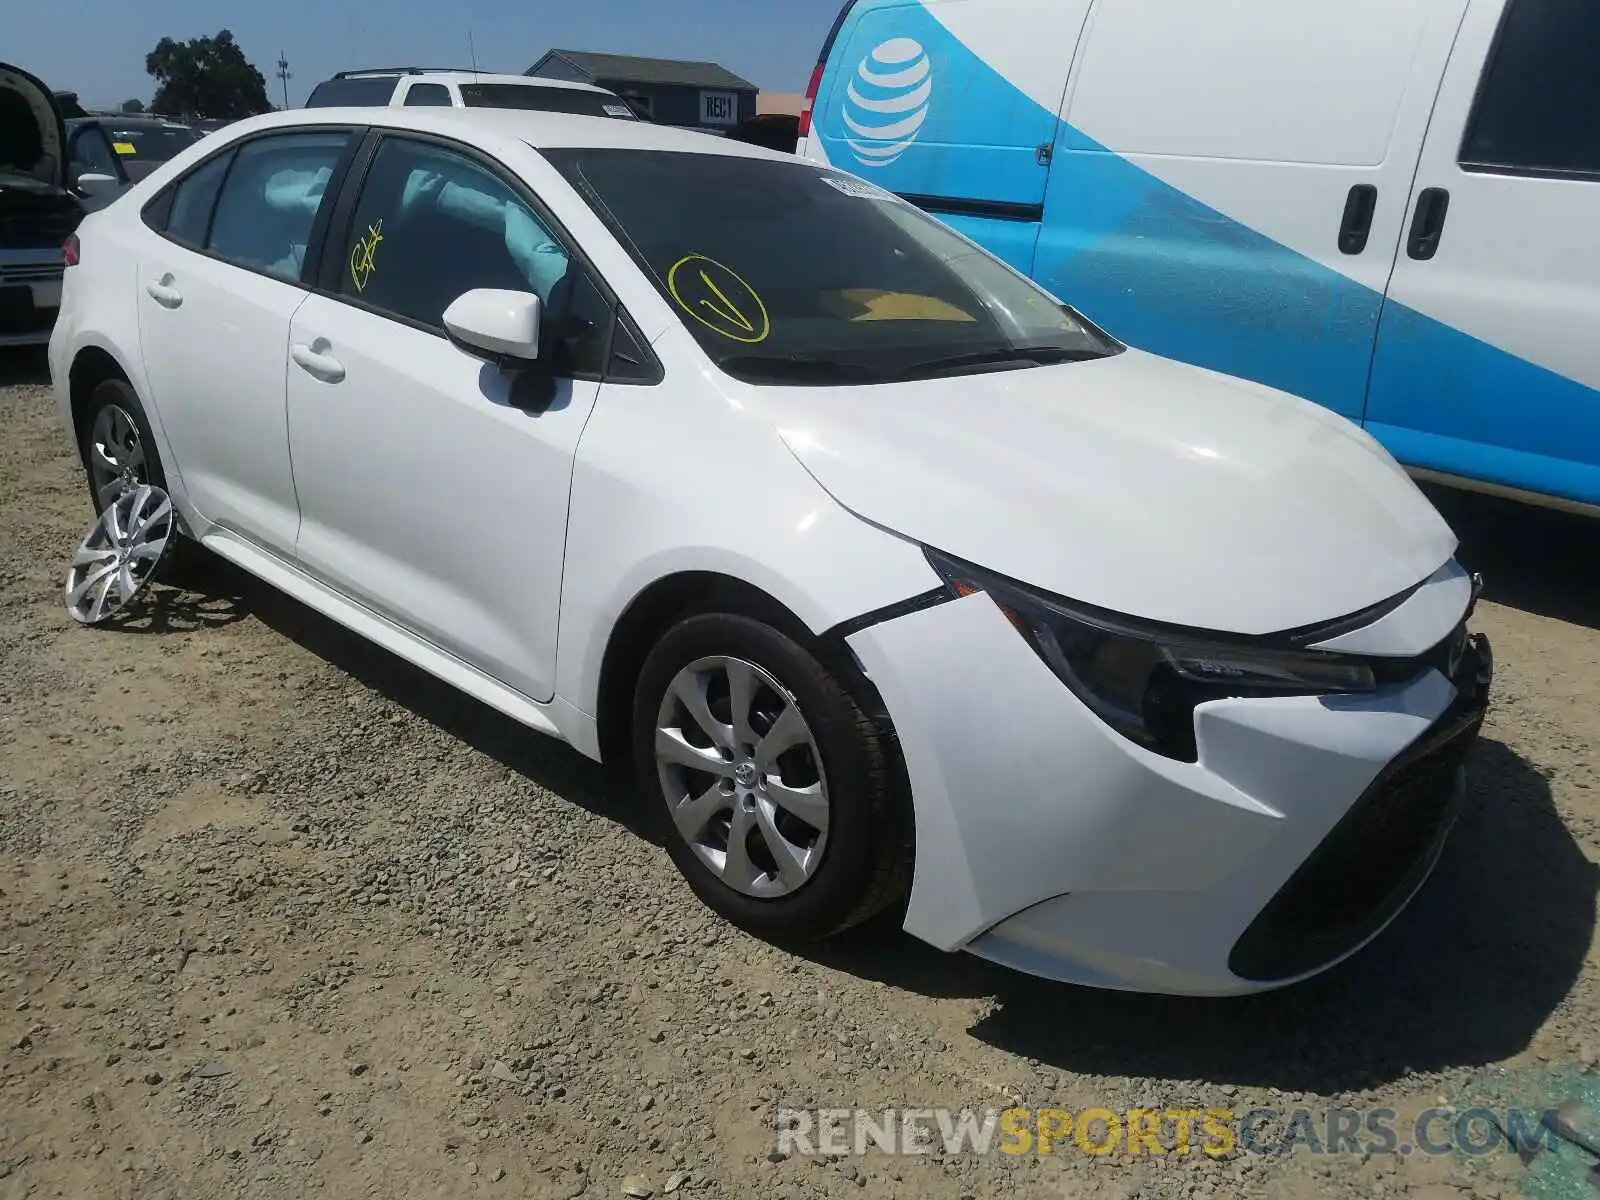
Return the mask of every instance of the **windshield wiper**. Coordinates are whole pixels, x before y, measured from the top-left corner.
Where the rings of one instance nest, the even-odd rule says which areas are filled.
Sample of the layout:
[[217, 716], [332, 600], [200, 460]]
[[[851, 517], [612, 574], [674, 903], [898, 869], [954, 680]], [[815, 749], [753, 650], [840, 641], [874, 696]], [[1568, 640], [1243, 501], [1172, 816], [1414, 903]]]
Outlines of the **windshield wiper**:
[[1036, 366], [1085, 361], [1105, 357], [1104, 352], [1096, 350], [1079, 350], [1056, 347], [1007, 347], [992, 350], [940, 357], [912, 364], [896, 374], [903, 378], [928, 378], [973, 372], [988, 367], [1020, 369]]
[[844, 360], [796, 355], [779, 356], [738, 355], [718, 360], [718, 365], [724, 370], [737, 376], [756, 376], [768, 380], [833, 382], [882, 382], [886, 377], [881, 370], [866, 364]]

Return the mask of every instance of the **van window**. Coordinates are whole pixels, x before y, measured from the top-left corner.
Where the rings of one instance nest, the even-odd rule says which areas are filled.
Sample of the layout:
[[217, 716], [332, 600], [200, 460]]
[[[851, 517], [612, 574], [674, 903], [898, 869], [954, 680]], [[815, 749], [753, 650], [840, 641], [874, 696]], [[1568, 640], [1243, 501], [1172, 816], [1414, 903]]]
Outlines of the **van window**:
[[453, 106], [448, 88], [439, 83], [413, 83], [408, 91], [405, 100], [405, 106]]
[[356, 106], [362, 107], [387, 106], [396, 88], [396, 76], [383, 76], [328, 80], [317, 85], [306, 100], [305, 108]]
[[531, 84], [474, 83], [460, 85], [463, 106], [543, 111], [631, 120], [636, 119], [634, 113], [621, 98], [610, 93], [576, 88], [563, 88]]
[[1600, 174], [1600, 72], [1596, 66], [1596, 49], [1600, 47], [1600, 6], [1592, 0], [1511, 0], [1493, 54], [1487, 66], [1459, 160], [1465, 169], [1518, 174]]
[[1434, 0], [1271, 0], [1261, 3], [1197, 3], [1193, 0], [1101, 0], [1094, 14], [1069, 114], [1070, 124], [1119, 153], [1345, 166], [1377, 166], [1384, 162]]

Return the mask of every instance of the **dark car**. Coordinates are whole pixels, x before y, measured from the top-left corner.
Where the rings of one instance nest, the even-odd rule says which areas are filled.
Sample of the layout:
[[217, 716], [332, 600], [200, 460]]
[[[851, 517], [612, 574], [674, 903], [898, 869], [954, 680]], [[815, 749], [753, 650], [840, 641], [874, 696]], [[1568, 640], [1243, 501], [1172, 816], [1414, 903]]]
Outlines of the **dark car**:
[[117, 175], [124, 184], [138, 181], [204, 136], [204, 132], [190, 125], [155, 116], [127, 115], [106, 116], [102, 115], [72, 119], [67, 122], [70, 143], [69, 156], [72, 165], [80, 170]]
[[46, 343], [60, 304], [64, 243], [82, 221], [85, 209], [69, 187], [66, 133], [57, 99], [40, 79], [17, 67], [0, 62], [0, 346]]

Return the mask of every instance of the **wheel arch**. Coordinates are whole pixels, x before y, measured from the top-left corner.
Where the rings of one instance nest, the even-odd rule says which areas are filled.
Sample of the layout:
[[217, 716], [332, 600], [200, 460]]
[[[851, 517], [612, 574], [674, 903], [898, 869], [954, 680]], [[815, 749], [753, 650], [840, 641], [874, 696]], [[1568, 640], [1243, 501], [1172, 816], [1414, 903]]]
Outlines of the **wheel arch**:
[[897, 776], [904, 783], [905, 777], [892, 722], [882, 698], [845, 640], [843, 628], [818, 634], [776, 596], [747, 581], [713, 570], [682, 570], [658, 578], [633, 597], [612, 628], [601, 661], [596, 699], [597, 738], [602, 763], [626, 768], [630, 758], [629, 727], [633, 696], [641, 668], [652, 647], [670, 627], [689, 616], [712, 612], [734, 612], [761, 620], [788, 636], [816, 657], [839, 681], [884, 734], [893, 749]]
[[119, 379], [128, 384], [139, 395], [129, 372], [111, 352], [102, 346], [91, 344], [79, 349], [72, 359], [68, 374], [71, 422], [74, 434], [81, 439], [89, 401], [95, 389], [102, 383], [111, 379]]
[[181, 466], [172, 452], [158, 408], [152, 401], [142, 372], [124, 358], [115, 344], [97, 336], [84, 340], [74, 349], [67, 370], [67, 418], [71, 424], [70, 431], [81, 458], [84, 423], [89, 403], [96, 388], [106, 380], [120, 380], [132, 390], [148, 425], [167, 486], [186, 528], [194, 528], [194, 523], [183, 484]]

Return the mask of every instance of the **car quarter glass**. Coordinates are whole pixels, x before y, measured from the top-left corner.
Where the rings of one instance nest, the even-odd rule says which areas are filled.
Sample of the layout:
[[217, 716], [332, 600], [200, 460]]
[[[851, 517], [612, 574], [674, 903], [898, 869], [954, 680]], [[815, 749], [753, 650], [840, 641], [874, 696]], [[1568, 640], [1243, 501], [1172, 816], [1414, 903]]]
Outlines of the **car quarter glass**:
[[630, 150], [558, 150], [546, 155], [596, 206], [719, 368], [748, 382], [821, 385], [912, 379], [960, 369], [978, 370], [1106, 356], [1118, 345], [1039, 288], [906, 203], [859, 180], [789, 161]]
[[[170, 207], [158, 223], [168, 237], [193, 249], [204, 249], [209, 232], [211, 220], [223, 182], [236, 151], [230, 150], [204, 163], [168, 189]], [[165, 206], [158, 201], [146, 211], [153, 217]]]

